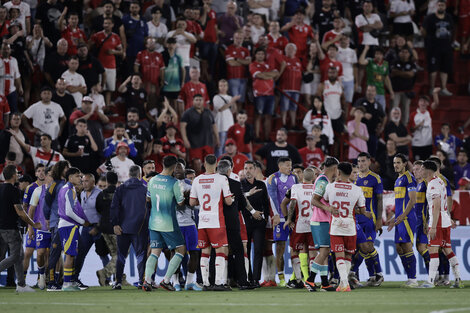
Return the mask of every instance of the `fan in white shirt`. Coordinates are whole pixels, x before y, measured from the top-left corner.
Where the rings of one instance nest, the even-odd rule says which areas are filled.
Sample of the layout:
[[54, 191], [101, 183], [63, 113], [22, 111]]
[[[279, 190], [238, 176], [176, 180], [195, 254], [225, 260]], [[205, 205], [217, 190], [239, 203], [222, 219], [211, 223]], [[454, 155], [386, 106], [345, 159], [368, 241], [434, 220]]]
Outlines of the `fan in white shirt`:
[[68, 93], [72, 95], [78, 108], [81, 108], [82, 98], [85, 93], [86, 95], [87, 89], [84, 77], [80, 74], [76, 72], [78, 68], [79, 64], [79, 60], [77, 56], [71, 56], [68, 62], [69, 69], [60, 76], [68, 83], [66, 89]]

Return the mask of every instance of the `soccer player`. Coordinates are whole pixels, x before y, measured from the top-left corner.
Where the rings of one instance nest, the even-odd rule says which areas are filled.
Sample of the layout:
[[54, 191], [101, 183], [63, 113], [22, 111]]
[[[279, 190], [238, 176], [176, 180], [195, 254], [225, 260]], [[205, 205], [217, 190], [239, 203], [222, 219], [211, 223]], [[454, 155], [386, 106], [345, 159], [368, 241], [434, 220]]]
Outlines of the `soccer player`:
[[[45, 202], [45, 196], [47, 192], [47, 187], [52, 183], [51, 166], [44, 171], [44, 166], [39, 167], [39, 165], [35, 175], [38, 175], [38, 170], [41, 169], [42, 174], [39, 174], [38, 178], [44, 176], [44, 183], [33, 191], [29, 204], [28, 216], [36, 223], [41, 223], [42, 227], [39, 229], [35, 230], [34, 235], [35, 246], [37, 250], [37, 262], [39, 278], [38, 283], [38, 287], [42, 290], [46, 288], [45, 270], [51, 239], [51, 233], [48, 229], [43, 209]], [[28, 236], [32, 236], [30, 230], [28, 230]]]
[[314, 188], [313, 182], [315, 177], [315, 173], [312, 168], [308, 168], [303, 171], [303, 183], [293, 185], [291, 189], [291, 199], [289, 204], [288, 217], [284, 225], [284, 228], [289, 227], [292, 231], [290, 241], [292, 265], [296, 279], [296, 287], [300, 285], [303, 289], [303, 284], [301, 279], [302, 275], [301, 266], [301, 262], [299, 258], [299, 253], [308, 253], [311, 260], [314, 258], [314, 244], [310, 229], [310, 220], [312, 211], [311, 200]]
[[314, 184], [314, 190], [312, 198], [313, 211], [310, 223], [314, 242], [316, 249], [319, 249], [319, 253], [311, 263], [310, 266], [311, 271], [309, 277], [305, 282], [305, 287], [311, 292], [316, 291], [317, 287], [314, 282], [317, 274], [320, 274], [322, 283], [320, 291], [335, 291], [336, 289], [330, 286], [328, 279], [328, 257], [330, 253], [330, 238], [329, 233], [331, 214], [332, 208], [326, 205], [326, 202], [322, 199], [328, 184], [336, 179], [339, 161], [333, 157], [327, 157], [324, 163], [323, 173], [316, 180]]
[[356, 209], [370, 219], [373, 215], [371, 211], [366, 211], [364, 194], [361, 189], [349, 181], [352, 170], [352, 164], [345, 162], [338, 164], [338, 179], [334, 182], [327, 185], [323, 197], [324, 200], [329, 203], [328, 205], [322, 204], [321, 208], [332, 213], [330, 229], [330, 237], [332, 250], [335, 254], [336, 258], [336, 264], [340, 277], [340, 284], [335, 291], [346, 292], [351, 291], [348, 281], [348, 275], [351, 265], [351, 258], [355, 251], [356, 245], [356, 228], [355, 211]]
[[280, 206], [282, 201], [284, 198], [286, 193], [293, 185], [297, 183], [297, 177], [291, 173], [292, 167], [292, 162], [290, 158], [286, 157], [280, 157], [277, 162], [279, 171], [270, 175], [268, 179], [268, 194], [274, 204], [272, 208], [273, 212], [273, 216], [272, 221], [274, 229], [273, 230], [273, 237], [276, 244], [276, 262], [279, 280], [279, 285], [284, 288], [286, 285], [284, 273], [284, 254], [286, 242], [289, 236], [289, 228], [284, 228], [285, 218]]
[[[380, 176], [374, 173], [370, 170], [371, 158], [370, 154], [366, 152], [361, 152], [358, 156], [357, 160], [359, 172], [358, 176], [355, 182], [363, 191], [366, 203], [366, 210], [372, 214], [372, 220], [362, 215], [357, 215], [357, 221], [364, 234], [363, 240], [357, 237], [358, 241], [359, 251], [356, 255], [352, 272], [357, 273], [359, 267], [364, 258], [369, 274], [368, 286], [380, 286], [384, 279], [378, 253], [374, 246], [375, 237], [377, 232], [382, 233], [382, 222], [383, 200], [382, 202], [383, 187]], [[357, 278], [354, 273], [354, 278]]]
[[[200, 263], [202, 277], [204, 286], [203, 290], [206, 291], [212, 290], [219, 291], [231, 290], [224, 286], [226, 282], [226, 273], [228, 249], [228, 243], [223, 212], [222, 198], [226, 205], [231, 205], [233, 201], [227, 178], [215, 172], [217, 161], [216, 155], [210, 154], [205, 157], [205, 165], [206, 172], [195, 178], [193, 182], [190, 194], [190, 206], [200, 205], [198, 232], [198, 246], [202, 249]], [[209, 260], [212, 248], [214, 248], [216, 253], [215, 266], [215, 286], [211, 289], [209, 281]]]
[[438, 253], [439, 247], [442, 247], [445, 254], [451, 265], [455, 278], [455, 282], [450, 288], [462, 288], [464, 287], [461, 281], [458, 261], [452, 249], [450, 235], [452, 222], [450, 216], [447, 205], [447, 195], [445, 183], [437, 176], [438, 172], [438, 167], [435, 162], [428, 160], [423, 163], [423, 177], [428, 183], [426, 194], [426, 198], [428, 202], [429, 212], [429, 227], [428, 231], [429, 241], [429, 250], [431, 259], [429, 269], [428, 281], [422, 284], [422, 288], [433, 288], [439, 265], [439, 257]]
[[389, 222], [388, 231], [391, 231], [395, 226], [395, 241], [397, 252], [401, 260], [408, 279], [404, 286], [408, 288], [414, 288], [418, 287], [418, 283], [416, 279], [416, 259], [413, 252], [413, 248], [414, 234], [416, 230], [416, 215], [415, 211], [416, 197], [416, 182], [415, 178], [407, 169], [408, 158], [404, 155], [400, 153], [394, 157], [393, 161], [395, 172], [399, 175], [395, 183], [394, 192], [395, 190], [395, 216], [387, 222]]
[[417, 219], [416, 234], [416, 248], [420, 254], [423, 258], [427, 270], [429, 273], [429, 267], [430, 257], [429, 252], [427, 247], [428, 243], [427, 229], [428, 227], [428, 204], [426, 200], [426, 196], [427, 184], [423, 177], [422, 170], [423, 160], [418, 160], [413, 163], [413, 173], [416, 179], [418, 184], [416, 190], [416, 201], [415, 210]]
[[145, 280], [142, 285], [143, 291], [152, 291], [152, 276], [154, 273], [162, 250], [166, 247], [171, 250], [176, 250], [168, 265], [167, 271], [160, 285], [163, 288], [170, 291], [175, 291], [175, 287], [171, 284], [170, 280], [172, 276], [179, 267], [183, 258], [186, 253], [185, 241], [179, 227], [176, 215], [176, 205], [181, 205], [184, 203], [183, 188], [182, 183], [172, 176], [177, 164], [177, 158], [174, 156], [166, 156], [163, 160], [163, 169], [162, 173], [153, 177], [149, 182], [147, 188], [147, 202], [151, 202], [151, 211], [149, 221], [149, 228], [151, 253], [146, 262], [145, 275]]
[[76, 188], [81, 186], [81, 173], [79, 169], [71, 166], [67, 171], [65, 175], [67, 182], [60, 190], [58, 196], [58, 210], [59, 218], [58, 229], [61, 241], [63, 244], [63, 251], [66, 256], [64, 263], [64, 283], [61, 291], [79, 291], [80, 289], [76, 282], [71, 281], [74, 274], [74, 260], [78, 253], [79, 229], [80, 224], [86, 227], [90, 225], [80, 204], [77, 193]]

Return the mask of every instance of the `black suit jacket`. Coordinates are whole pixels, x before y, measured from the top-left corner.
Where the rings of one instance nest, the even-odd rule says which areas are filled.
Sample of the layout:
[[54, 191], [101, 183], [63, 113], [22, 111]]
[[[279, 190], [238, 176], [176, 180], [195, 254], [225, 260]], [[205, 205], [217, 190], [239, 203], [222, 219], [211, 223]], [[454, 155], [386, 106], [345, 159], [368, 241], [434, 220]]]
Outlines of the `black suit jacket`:
[[229, 206], [224, 203], [224, 213], [226, 228], [234, 230], [240, 230], [239, 212], [245, 209], [247, 205], [246, 200], [243, 194], [240, 182], [230, 178], [228, 178], [229, 186], [231, 192], [234, 197], [233, 203]]

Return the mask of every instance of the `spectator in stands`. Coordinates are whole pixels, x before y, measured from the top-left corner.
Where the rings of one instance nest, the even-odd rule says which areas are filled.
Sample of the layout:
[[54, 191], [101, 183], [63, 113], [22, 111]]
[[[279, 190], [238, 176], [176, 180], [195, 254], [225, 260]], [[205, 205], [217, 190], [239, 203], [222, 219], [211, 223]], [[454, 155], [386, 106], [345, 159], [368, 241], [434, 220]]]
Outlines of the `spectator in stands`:
[[254, 133], [252, 125], [246, 124], [248, 116], [246, 110], [239, 110], [236, 116], [236, 123], [229, 128], [227, 132], [227, 138], [234, 140], [238, 151], [244, 154], [251, 160], [252, 158], [252, 141], [254, 138]]
[[24, 132], [20, 127], [21, 123], [21, 113], [18, 112], [10, 114], [10, 120], [9, 127], [4, 129], [0, 131], [0, 146], [5, 148], [0, 149], [0, 163], [4, 162], [6, 154], [9, 152], [13, 152], [17, 155], [15, 160], [16, 164], [22, 164], [23, 162], [24, 153], [21, 147], [16, 140], [12, 140], [11, 136], [13, 132], [22, 142], [29, 143], [29, 139]]
[[159, 53], [163, 52], [164, 48], [163, 44], [165, 43], [165, 40], [168, 33], [168, 28], [166, 24], [162, 20], [162, 9], [155, 5], [151, 10], [151, 20], [147, 22], [147, 26], [149, 30], [149, 37], [154, 37], [156, 42], [155, 49]]
[[[53, 47], [53, 43], [44, 34], [41, 24], [35, 23], [32, 34], [26, 38], [26, 46], [33, 66], [32, 70], [32, 74], [29, 86], [33, 95], [32, 97], [34, 98], [38, 97], [39, 92], [39, 86], [35, 86], [38, 82], [43, 80], [44, 63], [46, 55], [46, 47], [48, 51]], [[25, 98], [25, 103], [29, 104], [29, 98], [27, 101]]]
[[50, 86], [55, 86], [57, 79], [61, 78], [63, 73], [68, 69], [68, 61], [69, 57], [67, 54], [68, 45], [67, 41], [63, 38], [57, 41], [57, 47], [56, 51], [46, 54], [44, 65], [44, 75], [46, 80]]
[[250, 71], [253, 81], [253, 87], [254, 101], [256, 109], [255, 130], [255, 135], [257, 139], [261, 138], [260, 134], [261, 120], [263, 116], [264, 136], [264, 141], [269, 141], [271, 130], [271, 121], [274, 110], [274, 79], [278, 77], [279, 73], [277, 70], [272, 68], [269, 64], [265, 62], [266, 53], [264, 49], [258, 48], [255, 52], [255, 61], [250, 64]]
[[141, 8], [140, 6], [140, 2], [136, 1], [132, 1], [129, 7], [129, 14], [124, 15], [122, 18], [122, 24], [120, 28], [120, 36], [122, 41], [123, 47], [126, 52], [127, 67], [129, 71], [132, 71], [134, 64], [134, 62], [138, 52], [144, 49], [144, 40], [148, 35], [148, 28], [146, 22], [141, 18], [140, 13]]
[[166, 128], [168, 124], [174, 124], [178, 123], [178, 116], [175, 110], [171, 106], [167, 98], [164, 96], [163, 108], [154, 125], [152, 125], [151, 130], [152, 135], [155, 139], [159, 139], [166, 135]]
[[440, 133], [435, 137], [434, 144], [436, 148], [445, 151], [448, 155], [450, 163], [453, 164], [457, 161], [456, 155], [462, 145], [462, 141], [457, 137], [450, 133], [451, 127], [449, 123], [446, 122], [442, 124]]
[[350, 39], [348, 35], [341, 34], [339, 42], [337, 56], [337, 60], [342, 64], [343, 75], [341, 76], [344, 92], [345, 100], [348, 106], [352, 103], [354, 92], [358, 89], [357, 64], [358, 61], [356, 51], [350, 48]]
[[[77, 54], [78, 46], [79, 44], [86, 43], [87, 38], [83, 30], [79, 29], [79, 12], [69, 11], [69, 7], [66, 5], [58, 21], [58, 28], [61, 33], [63, 38], [68, 42], [68, 48], [67, 53], [70, 57]], [[64, 21], [67, 16], [67, 25]]]
[[[120, 37], [114, 31], [115, 19], [107, 16], [103, 21], [101, 31], [97, 32], [91, 36], [89, 43], [90, 48], [94, 50], [97, 57], [104, 68], [105, 75], [101, 79], [101, 83], [105, 92], [105, 102], [107, 106], [111, 103], [111, 94], [115, 91], [117, 76], [117, 67], [116, 56], [125, 57], [125, 54]], [[112, 7], [112, 3], [105, 4], [105, 8], [108, 8]], [[116, 17], [116, 19], [121, 20]]]
[[[165, 24], [167, 28], [167, 29], [171, 29], [173, 23], [176, 21], [174, 9], [169, 5], [171, 4], [164, 3], [164, 0], [153, 0], [153, 4], [148, 7], [145, 12], [144, 17], [145, 20], [149, 21], [154, 18], [153, 17], [153, 13], [154, 8], [159, 8], [161, 12], [161, 22]], [[150, 27], [149, 29], [149, 35], [150, 33]]]
[[30, 4], [20, 0], [12, 0], [5, 3], [4, 2], [4, 7], [8, 9], [6, 10], [11, 10], [12, 8], [20, 10], [19, 11], [19, 15], [16, 19], [21, 25], [21, 26], [25, 33], [25, 35], [29, 35], [31, 32], [31, 9]]
[[10, 107], [10, 112], [18, 112], [18, 96], [23, 96], [23, 89], [21, 81], [21, 77], [18, 65], [17, 59], [11, 56], [11, 51], [10, 44], [3, 42], [1, 48], [1, 65], [3, 74], [0, 80], [0, 94], [6, 96]]
[[[52, 95], [52, 88], [46, 86], [41, 89], [41, 100], [32, 105], [24, 112], [22, 117], [24, 125], [28, 131], [35, 134], [35, 144], [38, 145], [40, 140], [40, 135], [44, 133], [50, 135], [53, 141], [53, 146], [56, 150], [58, 148], [58, 144], [57, 140], [60, 135], [61, 134], [66, 123], [66, 119], [63, 111], [60, 105], [51, 101]], [[32, 119], [32, 128], [29, 123], [28, 119]]]
[[233, 115], [236, 110], [236, 103], [240, 98], [239, 94], [233, 97], [227, 94], [228, 88], [228, 84], [226, 80], [222, 78], [218, 84], [219, 93], [213, 97], [213, 101], [215, 116], [215, 122], [217, 126], [219, 134], [220, 145], [215, 154], [218, 157], [224, 153], [224, 148], [227, 137], [227, 132], [230, 127], [234, 124]]
[[454, 26], [453, 17], [448, 13], [446, 13], [446, 0], [438, 0], [436, 12], [427, 16], [424, 20], [421, 30], [422, 35], [425, 37], [425, 45], [427, 53], [427, 69], [430, 74], [430, 94], [436, 85], [437, 71], [440, 75], [441, 87], [440, 95], [445, 96], [450, 96], [454, 95], [447, 89], [447, 82], [449, 73], [451, 73], [453, 68], [453, 50], [452, 46]]
[[331, 44], [335, 44], [335, 45], [339, 46], [342, 38], [343, 38], [344, 34], [343, 35], [342, 30], [344, 27], [344, 23], [342, 19], [339, 15], [333, 17], [333, 29], [330, 30], [325, 33], [322, 38], [322, 48], [326, 51]]
[[311, 133], [315, 146], [316, 147], [321, 149], [325, 155], [327, 155], [331, 152], [329, 151], [330, 146], [328, 137], [322, 133], [322, 131], [321, 126], [318, 124], [313, 126]]
[[257, 13], [252, 14], [251, 27], [250, 25], [251, 33], [251, 38], [252, 42], [256, 45], [257, 44], [260, 37], [260, 36], [264, 35], [266, 31], [264, 27], [264, 22], [261, 14]]
[[257, 15], [258, 15], [267, 22], [269, 22], [269, 14], [270, 8], [274, 5], [274, 1], [272, 0], [263, 1], [255, 0], [248, 0], [247, 2], [249, 11], [254, 13], [253, 17]]
[[312, 131], [312, 130], [315, 125], [319, 125], [321, 130], [322, 134], [326, 135], [328, 139], [328, 142], [331, 146], [334, 142], [334, 134], [332, 126], [331, 120], [327, 114], [322, 101], [321, 97], [315, 96], [313, 99], [313, 104], [312, 108], [306, 114], [303, 121], [303, 126], [309, 135]]
[[87, 93], [91, 92], [92, 85], [100, 84], [104, 88], [107, 80], [105, 70], [102, 64], [98, 59], [93, 56], [89, 54], [88, 46], [84, 43], [80, 43], [77, 47], [78, 51], [79, 62], [79, 66], [76, 72], [83, 76], [87, 87]]
[[227, 156], [231, 158], [231, 162], [233, 167], [233, 173], [236, 174], [242, 170], [243, 170], [245, 162], [249, 160], [247, 156], [244, 154], [237, 151], [238, 149], [237, 145], [234, 139], [230, 138], [229, 137], [225, 143], [225, 149], [226, 153], [222, 155], [219, 159], [219, 160], [222, 158]]
[[434, 100], [429, 111], [430, 100], [428, 96], [420, 96], [418, 102], [418, 107], [416, 111], [411, 114], [410, 121], [410, 130], [412, 133], [412, 149], [415, 160], [426, 160], [431, 156], [433, 148], [432, 129], [432, 113], [439, 103], [438, 93], [440, 89], [435, 89], [433, 94]]
[[2, 130], [8, 127], [9, 123], [10, 115], [10, 109], [7, 98], [4, 96], [0, 94], [0, 130]]
[[364, 118], [366, 113], [366, 109], [362, 106], [358, 106], [354, 108], [353, 113], [354, 119], [349, 121], [347, 125], [349, 136], [350, 145], [349, 147], [348, 158], [351, 162], [355, 162], [360, 152], [368, 152], [367, 147], [367, 142], [369, 139], [369, 135], [368, 130], [366, 124], [362, 123], [362, 119]]
[[454, 163], [453, 168], [455, 187], [457, 190], [459, 187], [459, 180], [462, 178], [469, 178], [470, 180], [470, 165], [468, 162], [468, 156], [467, 152], [463, 149], [460, 149], [457, 156], [457, 161]]
[[333, 0], [321, 0], [321, 9], [315, 11], [313, 18], [312, 26], [319, 31], [319, 38], [323, 38], [326, 33], [334, 28], [334, 21], [335, 17], [339, 16], [339, 11], [333, 7]]
[[[16, 163], [16, 153], [14, 152], [7, 152], [5, 159], [5, 162], [0, 164], [0, 173], [2, 173], [6, 166], [13, 165], [16, 167], [19, 174], [23, 174], [23, 170], [20, 166], [19, 163]], [[0, 181], [4, 181], [5, 180], [3, 174], [0, 174]], [[20, 187], [21, 190], [25, 190], [26, 188], [32, 181], [24, 188]], [[33, 254], [31, 254], [28, 259], [29, 260], [32, 255]], [[26, 265], [25, 267], [26, 269], [27, 264], [23, 264]], [[43, 164], [41, 166], [44, 168]], [[26, 176], [30, 176], [28, 175], [26, 174]]]
[[[147, 93], [142, 86], [142, 77], [138, 74], [132, 74], [118, 87], [118, 92], [122, 94], [126, 105], [126, 110], [128, 110], [132, 107], [137, 108], [139, 113], [139, 121], [144, 121], [147, 115]], [[149, 129], [148, 121], [145, 121], [145, 126]]]
[[[395, 35], [390, 41], [390, 46], [386, 53], [384, 58], [388, 61], [390, 65], [395, 63], [395, 62], [399, 61], [399, 53], [401, 49], [405, 48], [409, 50], [411, 57], [411, 59], [416, 63], [418, 59], [418, 55], [417, 50], [413, 48], [413, 43], [410, 41], [406, 41], [405, 37], [401, 35]], [[417, 64], [417, 70], [422, 70], [422, 68], [419, 68]]]
[[296, 147], [292, 145], [287, 142], [288, 134], [287, 129], [282, 128], [277, 131], [276, 136], [276, 142], [270, 142], [266, 144], [256, 151], [255, 156], [257, 160], [261, 161], [266, 160], [266, 172], [267, 177], [278, 170], [277, 160], [281, 157], [287, 157], [291, 159], [293, 164], [297, 164], [303, 162], [301, 157]]
[[320, 61], [321, 81], [325, 81], [328, 77], [328, 72], [329, 68], [334, 67], [336, 68], [338, 73], [338, 77], [342, 77], [343, 75], [343, 71], [342, 64], [338, 59], [337, 61], [338, 50], [338, 46], [332, 44], [327, 48], [326, 53], [326, 55], [324, 59]]
[[376, 159], [380, 165], [380, 176], [382, 179], [384, 190], [394, 190], [394, 186], [397, 175], [394, 168], [393, 162], [394, 156], [398, 153], [396, 144], [394, 140], [388, 139], [386, 142], [386, 149], [379, 151], [379, 154]]
[[186, 80], [184, 81], [189, 81], [190, 69], [190, 57], [191, 45], [196, 43], [197, 41], [196, 37], [192, 34], [186, 30], [187, 26], [187, 21], [183, 18], [178, 18], [176, 25], [176, 29], [171, 31], [167, 35], [167, 40], [173, 37], [176, 41], [176, 53], [181, 56], [183, 65], [185, 69], [185, 74]]
[[293, 130], [300, 130], [296, 124], [296, 120], [297, 104], [299, 100], [302, 77], [302, 66], [299, 59], [296, 56], [297, 47], [292, 43], [286, 44], [285, 50], [286, 54], [284, 58], [285, 66], [282, 67], [279, 80], [279, 86], [282, 91], [280, 102], [281, 116], [283, 127], [287, 129], [287, 112], [289, 112], [290, 126], [289, 128]]
[[365, 115], [362, 121], [367, 127], [369, 135], [368, 146], [368, 152], [374, 157], [376, 156], [378, 141], [380, 137], [384, 130], [387, 120], [387, 118], [382, 109], [381, 105], [377, 102], [376, 97], [376, 85], [368, 85], [366, 91], [366, 96], [357, 100], [354, 104], [354, 107], [364, 107], [366, 111]]
[[[226, 6], [226, 12], [223, 14], [219, 14], [217, 18], [217, 25], [219, 30], [221, 34], [220, 38], [220, 43], [225, 46], [228, 46], [231, 42], [233, 38], [235, 32], [243, 27], [243, 18], [236, 14], [237, 9], [237, 5], [236, 1], [229, 1]], [[214, 2], [219, 2], [218, 0]]]
[[115, 7], [113, 1], [109, 0], [106, 0], [101, 3], [102, 9], [102, 14], [94, 17], [93, 19], [92, 34], [97, 33], [101, 31], [105, 28], [104, 23], [105, 19], [111, 19], [112, 25], [112, 32], [116, 34], [120, 33], [119, 29], [122, 24], [121, 18], [117, 15], [115, 11]]
[[319, 44], [318, 39], [314, 42], [310, 43], [309, 47], [308, 56], [306, 59], [302, 60], [302, 64], [305, 69], [303, 73], [302, 78], [301, 93], [306, 101], [307, 106], [310, 107], [312, 106], [312, 96], [316, 95], [317, 89], [321, 81], [320, 62], [325, 56]]
[[0, 31], [0, 37], [2, 37], [2, 38], [8, 34], [8, 28], [10, 24], [10, 20], [8, 18], [8, 12], [6, 7], [2, 6], [0, 6], [0, 26], [1, 24]]
[[193, 95], [192, 103], [192, 107], [186, 110], [182, 115], [180, 125], [181, 136], [183, 140], [185, 148], [189, 150], [190, 158], [193, 162], [193, 168], [197, 173], [201, 173], [202, 160], [209, 154], [213, 154], [213, 146], [218, 147], [220, 143], [219, 138], [217, 125], [211, 112], [211, 111], [204, 107], [204, 97], [200, 94]]
[[389, 66], [388, 62], [384, 60], [384, 51], [379, 47], [376, 48], [374, 52], [374, 58], [365, 58], [370, 48], [367, 44], [360, 56], [359, 60], [359, 64], [366, 67], [366, 75], [367, 85], [376, 85], [376, 99], [381, 105], [384, 112], [386, 111], [385, 88], [387, 88], [390, 93], [390, 99], [393, 100], [394, 98], [394, 91], [392, 87], [389, 75]]
[[113, 171], [117, 173], [119, 182], [122, 183], [129, 179], [129, 169], [135, 164], [132, 160], [128, 158], [130, 151], [129, 147], [126, 142], [122, 141], [117, 144], [116, 151], [116, 155], [108, 160], [100, 166], [96, 171], [100, 174], [106, 173], [109, 171]]
[[275, 48], [281, 51], [284, 51], [286, 46], [289, 42], [289, 40], [284, 36], [280, 33], [280, 26], [278, 21], [272, 20], [269, 24], [269, 33], [267, 34], [268, 42], [268, 46], [271, 47]]
[[166, 135], [161, 138], [162, 149], [164, 155], [173, 155], [177, 157], [177, 158], [186, 159], [186, 150], [183, 140], [176, 136], [178, 130], [175, 124], [171, 123], [166, 125]]
[[440, 173], [445, 176], [448, 180], [450, 184], [452, 189], [455, 189], [454, 182], [454, 174], [452, 166], [449, 161], [447, 154], [447, 153], [442, 150], [438, 149], [435, 154], [441, 161], [441, 164]]
[[200, 70], [196, 67], [192, 67], [189, 73], [190, 80], [183, 85], [179, 94], [178, 99], [178, 109], [177, 111], [180, 116], [184, 110], [187, 110], [193, 106], [194, 95], [199, 94], [203, 97], [203, 103], [205, 108], [210, 104], [210, 100], [206, 85], [200, 81]]
[[[412, 61], [410, 52], [408, 48], [403, 47], [399, 52], [399, 60], [390, 65], [391, 72], [390, 74], [392, 87], [395, 93], [393, 100], [393, 107], [399, 106], [402, 111], [402, 121], [404, 124], [408, 124], [410, 111], [410, 105], [412, 93], [414, 86], [417, 69], [414, 61]], [[394, 2], [405, 2], [407, 1], [397, 0]]]
[[66, 142], [62, 153], [70, 162], [73, 167], [77, 167], [83, 173], [92, 173], [96, 168], [96, 152], [98, 152], [98, 147], [90, 132], [87, 127], [87, 122], [84, 118], [76, 120], [75, 125], [76, 133], [69, 137]]
[[164, 61], [165, 65], [164, 74], [164, 79], [161, 80], [161, 88], [162, 93], [170, 102], [172, 107], [176, 110], [177, 108], [176, 100], [183, 85], [185, 80], [185, 69], [184, 69], [182, 57], [176, 54], [176, 38], [168, 38], [166, 42], [166, 48], [162, 54]]
[[305, 16], [305, 12], [303, 9], [299, 9], [295, 14], [292, 20], [286, 24], [281, 28], [281, 32], [288, 32], [290, 42], [294, 43], [298, 49], [296, 56], [300, 58], [303, 63], [308, 59], [308, 41], [311, 40], [318, 41], [318, 36], [314, 35], [312, 27], [304, 23]]
[[43, 164], [47, 167], [55, 164], [60, 161], [65, 160], [63, 156], [58, 152], [51, 148], [52, 140], [50, 135], [46, 134], [41, 134], [40, 139], [40, 147], [38, 148], [30, 145], [21, 140], [13, 131], [9, 131], [13, 137], [21, 147], [25, 151], [31, 155], [35, 169], [38, 164]]
[[211, 8], [212, 0], [203, 0], [202, 14], [198, 22], [200, 22], [203, 27], [204, 31], [202, 40], [199, 41], [199, 51], [201, 58], [205, 61], [202, 63], [202, 67], [205, 73], [208, 73], [208, 79], [211, 80], [215, 73], [216, 69], [216, 63], [218, 55], [218, 45], [219, 33], [218, 29], [217, 22], [216, 12]]
[[396, 107], [391, 109], [390, 114], [390, 121], [386, 125], [384, 130], [384, 134], [385, 140], [388, 140], [389, 138], [395, 142], [397, 151], [405, 155], [409, 154], [408, 144], [412, 142], [412, 137], [408, 133], [406, 126], [401, 122], [401, 112], [400, 108]]
[[162, 55], [156, 51], [156, 40], [152, 37], [148, 37], [146, 40], [146, 49], [139, 52], [137, 55], [134, 66], [134, 72], [140, 72], [142, 76], [143, 86], [146, 91], [151, 94], [159, 94], [159, 86], [161, 86], [160, 80], [164, 80], [164, 70], [165, 66]]
[[317, 147], [316, 146], [316, 139], [314, 135], [310, 134], [306, 136], [306, 146], [300, 149], [299, 148], [299, 153], [302, 158], [304, 167], [314, 166], [319, 167], [324, 160], [325, 160], [325, 156], [321, 148]]
[[127, 115], [127, 123], [126, 132], [128, 136], [133, 143], [137, 151], [137, 155], [131, 158], [136, 164], [140, 165], [147, 156], [151, 154], [153, 145], [153, 138], [148, 129], [142, 125], [139, 125], [138, 121], [139, 119], [139, 111], [135, 108], [129, 108]]
[[254, 43], [252, 42], [251, 35], [251, 29], [248, 23], [247, 25], [243, 26], [243, 34], [244, 34], [242, 46], [250, 51], [250, 54], [254, 54]]
[[137, 157], [137, 151], [134, 144], [127, 134], [124, 123], [115, 123], [114, 129], [113, 136], [105, 140], [105, 144], [104, 155], [105, 158], [109, 158], [117, 153], [117, 145], [122, 142], [126, 143], [127, 149], [129, 150], [128, 153], [131, 157]]
[[79, 64], [79, 59], [77, 55], [72, 55], [68, 61], [68, 70], [62, 73], [61, 77], [68, 83], [66, 89], [68, 93], [72, 95], [75, 101], [76, 107], [80, 108], [82, 100], [83, 95], [87, 94], [87, 88], [85, 80], [83, 76], [77, 72]]
[[[67, 120], [69, 120], [71, 114], [76, 108], [74, 97], [66, 92], [67, 84], [64, 78], [58, 78], [55, 84], [55, 90], [52, 97], [52, 102], [58, 103], [61, 107]], [[68, 132], [67, 127], [63, 130]]]
[[34, 17], [36, 23], [41, 25], [44, 31], [44, 35], [51, 40], [52, 43], [56, 43], [61, 37], [56, 27], [59, 18], [64, 7], [63, 3], [59, 1], [55, 0], [49, 0], [45, 1], [39, 1], [36, 13]]
[[229, 89], [231, 95], [240, 95], [237, 104], [240, 110], [245, 101], [245, 97], [248, 77], [247, 72], [247, 67], [251, 62], [251, 56], [249, 50], [242, 46], [243, 40], [243, 30], [237, 30], [233, 35], [233, 44], [227, 47], [225, 54], [225, 59], [227, 66], [227, 77]]
[[156, 139], [153, 144], [153, 147], [152, 154], [147, 157], [146, 161], [143, 162], [149, 161], [154, 162], [155, 166], [155, 171], [159, 173], [162, 171], [163, 167], [163, 159], [166, 155], [163, 151], [163, 147], [162, 143], [160, 139]]
[[402, 35], [411, 40], [414, 32], [412, 18], [415, 12], [415, 6], [413, 1], [401, 0], [394, 0], [396, 1], [391, 1], [390, 5], [389, 14], [392, 19], [393, 17], [393, 34], [397, 34]]

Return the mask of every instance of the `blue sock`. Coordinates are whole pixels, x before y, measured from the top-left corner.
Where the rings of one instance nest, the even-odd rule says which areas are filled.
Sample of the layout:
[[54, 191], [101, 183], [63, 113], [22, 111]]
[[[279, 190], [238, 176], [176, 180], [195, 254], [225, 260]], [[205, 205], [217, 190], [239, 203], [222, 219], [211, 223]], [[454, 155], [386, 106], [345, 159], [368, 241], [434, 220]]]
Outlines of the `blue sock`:
[[449, 275], [450, 269], [450, 265], [447, 258], [443, 252], [441, 250], [439, 253], [439, 275]]
[[404, 270], [408, 277], [409, 277], [409, 267], [407, 261], [407, 260], [404, 254], [399, 254], [399, 256], [401, 260]]
[[382, 272], [382, 267], [381, 269], [380, 259], [378, 253], [376, 249], [373, 249], [375, 250], [371, 253], [370, 254], [372, 261], [373, 259], [375, 274], [383, 273]]
[[368, 254], [365, 259], [366, 266], [369, 274], [369, 277], [374, 277], [375, 275], [374, 259], [371, 256], [371, 254]]
[[361, 265], [363, 261], [366, 256], [365, 254], [364, 254], [360, 251], [358, 251], [354, 256], [353, 261], [353, 265], [351, 269], [351, 271], [355, 272], [357, 275], [360, 265]]
[[416, 265], [416, 258], [413, 252], [408, 252], [410, 253], [405, 254], [406, 260], [408, 264], [409, 268], [408, 277], [410, 279], [416, 279], [416, 270], [417, 272]]
[[421, 254], [421, 255], [423, 258], [427, 272], [429, 273], [429, 269], [430, 257], [429, 252], [426, 248]]

